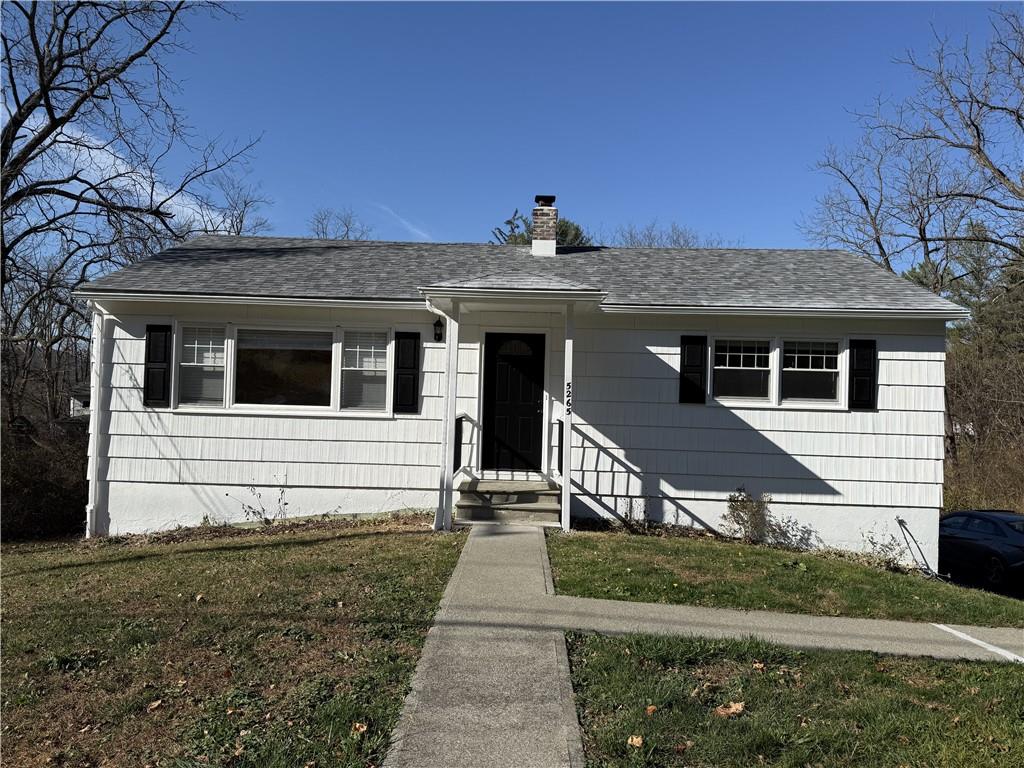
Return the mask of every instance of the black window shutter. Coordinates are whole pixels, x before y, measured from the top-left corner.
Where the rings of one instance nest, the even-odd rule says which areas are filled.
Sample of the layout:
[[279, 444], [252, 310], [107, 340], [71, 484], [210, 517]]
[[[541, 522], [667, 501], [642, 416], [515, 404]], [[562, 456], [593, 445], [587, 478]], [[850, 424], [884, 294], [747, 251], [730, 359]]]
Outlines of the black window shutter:
[[679, 403], [706, 403], [707, 341], [707, 336], [682, 336], [680, 348], [680, 374]]
[[420, 378], [420, 334], [416, 332], [395, 332], [396, 351], [394, 372], [395, 378], [394, 384], [393, 407], [394, 413], [418, 413], [420, 396], [419, 386]]
[[875, 340], [855, 340], [851, 339], [849, 343], [850, 361], [849, 400], [849, 409], [854, 410], [875, 410], [877, 402], [877, 349]]
[[146, 336], [143, 405], [153, 407], [170, 407], [170, 390], [172, 327], [168, 325], [146, 325]]

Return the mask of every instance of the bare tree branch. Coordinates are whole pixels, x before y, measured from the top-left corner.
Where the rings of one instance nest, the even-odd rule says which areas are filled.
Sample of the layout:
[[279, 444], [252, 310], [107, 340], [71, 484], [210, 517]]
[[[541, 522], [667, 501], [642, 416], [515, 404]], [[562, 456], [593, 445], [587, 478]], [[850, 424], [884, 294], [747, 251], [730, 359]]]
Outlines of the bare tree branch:
[[[901, 61], [918, 76], [920, 91], [892, 109], [883, 104], [860, 117], [864, 132], [861, 144], [845, 153], [829, 150], [818, 167], [836, 180], [831, 190], [819, 200], [816, 213], [802, 225], [806, 234], [817, 242], [850, 248], [894, 271], [923, 266], [944, 275], [954, 245], [973, 242], [995, 246], [1004, 263], [1024, 263], [1024, 13], [1017, 9], [992, 12], [992, 36], [978, 58], [967, 42], [954, 49], [946, 39], [937, 37], [933, 52], [926, 62], [911, 52]], [[940, 280], [933, 289], [945, 288]]]
[[257, 139], [223, 147], [198, 140], [175, 105], [177, 85], [164, 66], [167, 54], [184, 49], [178, 38], [185, 18], [198, 13], [226, 14], [219, 5], [175, 0], [43, 3], [14, 0], [2, 5], [2, 41], [6, 119], [0, 133], [2, 212], [2, 393], [8, 418], [22, 414], [27, 404], [49, 422], [58, 417], [61, 399], [53, 395], [64, 382], [57, 372], [68, 369], [67, 360], [87, 360], [85, 310], [72, 296], [78, 284], [200, 231], [259, 231], [268, 225], [258, 210], [267, 202], [256, 188], [238, 181], [231, 173], [244, 165]]
[[369, 239], [372, 232], [372, 227], [361, 220], [353, 210], [347, 208], [335, 209], [325, 207], [315, 211], [308, 222], [309, 234], [313, 237], [320, 239], [345, 240], [361, 241]]

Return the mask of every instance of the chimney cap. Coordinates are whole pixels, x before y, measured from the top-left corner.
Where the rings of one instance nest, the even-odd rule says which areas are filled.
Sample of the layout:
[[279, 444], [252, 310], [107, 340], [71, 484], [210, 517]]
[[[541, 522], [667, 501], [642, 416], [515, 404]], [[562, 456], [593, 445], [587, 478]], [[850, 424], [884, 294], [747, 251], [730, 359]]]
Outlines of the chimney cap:
[[535, 202], [538, 206], [543, 207], [552, 207], [556, 199], [556, 195], [535, 195]]

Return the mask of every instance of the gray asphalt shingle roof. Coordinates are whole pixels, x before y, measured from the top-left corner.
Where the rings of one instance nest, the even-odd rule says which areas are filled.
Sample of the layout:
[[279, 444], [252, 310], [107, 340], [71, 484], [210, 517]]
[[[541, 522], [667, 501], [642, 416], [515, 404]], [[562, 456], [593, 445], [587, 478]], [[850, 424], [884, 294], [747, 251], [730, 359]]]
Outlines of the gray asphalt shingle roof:
[[595, 287], [559, 278], [549, 274], [537, 274], [518, 270], [461, 278], [434, 283], [431, 287], [438, 288], [482, 289], [509, 289], [549, 291], [598, 291]]
[[434, 285], [496, 287], [495, 280], [511, 285], [499, 286], [564, 290], [569, 286], [607, 291], [604, 305], [854, 310], [952, 311], [956, 306], [854, 254], [832, 250], [719, 249], [629, 249], [609, 247], [561, 248], [555, 257], [534, 257], [529, 246], [470, 244], [335, 241], [293, 238], [202, 236], [85, 285], [87, 291], [332, 299], [421, 299], [418, 288]]

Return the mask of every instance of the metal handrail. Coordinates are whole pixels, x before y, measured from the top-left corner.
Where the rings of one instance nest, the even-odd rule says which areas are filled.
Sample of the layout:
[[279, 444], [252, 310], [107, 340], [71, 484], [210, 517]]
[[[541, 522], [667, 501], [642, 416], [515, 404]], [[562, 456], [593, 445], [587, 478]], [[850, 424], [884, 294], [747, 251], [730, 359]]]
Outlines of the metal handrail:
[[455, 420], [454, 441], [453, 473], [457, 473], [463, 466], [462, 459], [463, 423], [466, 418], [464, 415], [458, 415]]
[[564, 475], [563, 468], [563, 461], [564, 453], [563, 448], [564, 422], [562, 418], [557, 418], [558, 430], [558, 440], [557, 463], [558, 470], [560, 475]]

